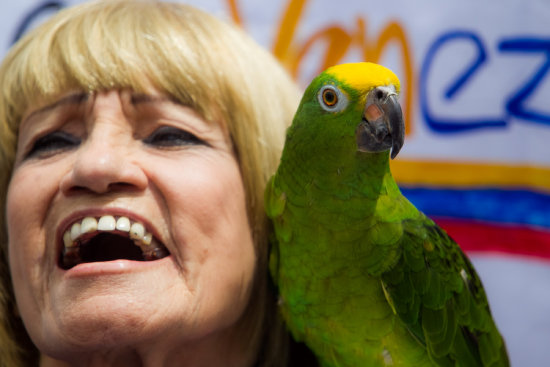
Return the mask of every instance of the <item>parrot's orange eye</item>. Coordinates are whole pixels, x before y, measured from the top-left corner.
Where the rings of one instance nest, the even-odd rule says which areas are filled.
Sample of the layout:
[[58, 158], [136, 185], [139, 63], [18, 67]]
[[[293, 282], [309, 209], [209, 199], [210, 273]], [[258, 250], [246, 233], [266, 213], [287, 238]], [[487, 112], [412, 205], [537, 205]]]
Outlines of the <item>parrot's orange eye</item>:
[[335, 85], [331, 84], [326, 85], [322, 86], [317, 95], [318, 100], [320, 105], [325, 111], [334, 113], [335, 112], [339, 112], [345, 109], [348, 102], [347, 95]]
[[335, 105], [338, 101], [338, 96], [334, 90], [330, 89], [325, 89], [322, 94], [323, 102], [329, 107], [331, 107]]

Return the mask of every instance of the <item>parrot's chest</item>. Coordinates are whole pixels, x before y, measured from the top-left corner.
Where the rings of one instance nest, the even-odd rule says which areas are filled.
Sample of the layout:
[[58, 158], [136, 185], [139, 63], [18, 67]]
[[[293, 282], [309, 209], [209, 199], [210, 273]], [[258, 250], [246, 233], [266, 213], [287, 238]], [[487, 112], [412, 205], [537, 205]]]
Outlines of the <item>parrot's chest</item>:
[[[338, 365], [358, 366], [357, 361], [377, 359], [383, 361], [384, 347], [381, 341], [393, 332], [395, 321], [395, 317], [385, 298], [379, 279], [369, 276], [358, 260], [368, 255], [368, 251], [362, 251], [358, 248], [346, 250], [343, 243], [336, 241], [332, 242], [320, 239], [334, 236], [322, 231], [316, 231], [317, 235], [313, 240], [322, 251], [307, 252], [302, 247], [300, 236], [295, 237], [296, 242], [281, 246], [280, 281], [281, 308], [291, 330], [297, 339], [305, 341], [314, 350], [321, 351], [330, 348], [332, 354], [340, 354]], [[330, 250], [339, 247], [340, 251]], [[342, 361], [349, 359], [349, 364]]]
[[[378, 245], [387, 239], [383, 236], [393, 231], [398, 235], [401, 230], [393, 230], [391, 225], [379, 223], [374, 217], [372, 210], [368, 213], [350, 208], [326, 207], [320, 206], [308, 211], [290, 204], [287, 208], [286, 217], [282, 225], [290, 225], [283, 231], [289, 237], [279, 239], [279, 259], [278, 272], [281, 309], [287, 323], [295, 338], [304, 342], [318, 355], [330, 355], [334, 362], [322, 366], [374, 366], [401, 365], [390, 356], [395, 355], [394, 348], [398, 343], [409, 343], [410, 335], [404, 329], [388, 302], [384, 293], [380, 276], [373, 275], [373, 269], [392, 255], [381, 251]], [[357, 199], [357, 207], [364, 209], [370, 203]], [[347, 200], [349, 204], [355, 204], [352, 198]]]
[[[380, 203], [389, 204], [394, 199], [372, 195], [358, 190], [339, 190], [337, 195], [329, 195], [330, 189], [321, 190], [317, 185], [309, 185], [307, 194], [293, 196], [292, 190], [286, 190], [286, 206], [280, 220], [274, 222], [278, 240], [278, 261], [277, 274], [282, 313], [295, 338], [305, 342], [317, 356], [324, 356], [330, 361], [321, 366], [404, 366], [394, 359], [396, 345], [410, 342], [411, 337], [389, 305], [383, 290], [380, 274], [399, 257], [399, 241], [402, 235], [401, 221], [383, 221], [377, 213]], [[415, 344], [412, 348], [424, 354]]]

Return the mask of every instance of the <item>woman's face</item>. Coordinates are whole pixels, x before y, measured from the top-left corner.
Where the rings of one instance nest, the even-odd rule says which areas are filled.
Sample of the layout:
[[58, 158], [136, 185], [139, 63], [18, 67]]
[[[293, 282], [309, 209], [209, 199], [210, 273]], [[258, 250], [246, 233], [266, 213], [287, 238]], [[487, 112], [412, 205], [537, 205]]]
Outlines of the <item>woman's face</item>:
[[181, 348], [182, 343], [193, 344], [197, 353], [203, 344], [210, 353], [217, 342], [225, 343], [249, 301], [255, 265], [255, 256], [246, 211], [245, 194], [239, 168], [227, 130], [223, 125], [207, 122], [192, 110], [156, 93], [138, 94], [127, 91], [110, 91], [94, 94], [76, 92], [63, 95], [53, 103], [29, 110], [20, 127], [15, 168], [8, 191], [7, 208], [9, 243], [9, 263], [19, 309], [27, 329], [40, 350], [59, 358], [80, 358], [91, 350], [141, 346], [144, 351], [162, 343], [162, 348]]

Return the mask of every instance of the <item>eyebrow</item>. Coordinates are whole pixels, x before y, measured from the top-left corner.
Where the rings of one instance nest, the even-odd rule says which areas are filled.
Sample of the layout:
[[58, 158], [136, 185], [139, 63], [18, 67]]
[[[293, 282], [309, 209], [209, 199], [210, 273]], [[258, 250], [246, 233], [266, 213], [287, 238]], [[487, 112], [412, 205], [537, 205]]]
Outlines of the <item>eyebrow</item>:
[[25, 120], [29, 120], [32, 117], [36, 115], [41, 114], [54, 109], [63, 105], [80, 104], [89, 99], [90, 93], [84, 92], [78, 92], [76, 93], [70, 94], [50, 104], [33, 111], [29, 115], [25, 117]]
[[168, 102], [174, 103], [179, 105], [183, 104], [175, 98], [161, 95], [153, 95], [141, 93], [132, 93], [130, 101], [132, 105], [142, 104], [145, 103]]

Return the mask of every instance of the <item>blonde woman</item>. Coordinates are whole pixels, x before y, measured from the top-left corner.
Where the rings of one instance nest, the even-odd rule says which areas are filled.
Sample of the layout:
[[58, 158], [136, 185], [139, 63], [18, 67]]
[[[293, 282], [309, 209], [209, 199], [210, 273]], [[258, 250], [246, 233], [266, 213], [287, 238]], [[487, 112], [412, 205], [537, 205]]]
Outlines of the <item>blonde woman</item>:
[[3, 277], [0, 304], [0, 365], [85, 366], [286, 366], [287, 337], [277, 317], [275, 301], [267, 279], [267, 223], [263, 209], [263, 188], [277, 164], [286, 129], [299, 99], [296, 87], [273, 58], [240, 31], [188, 6], [161, 2], [116, 0], [92, 2], [64, 10], [20, 40], [6, 56], [0, 68], [0, 184], [3, 230], [1, 234]]

